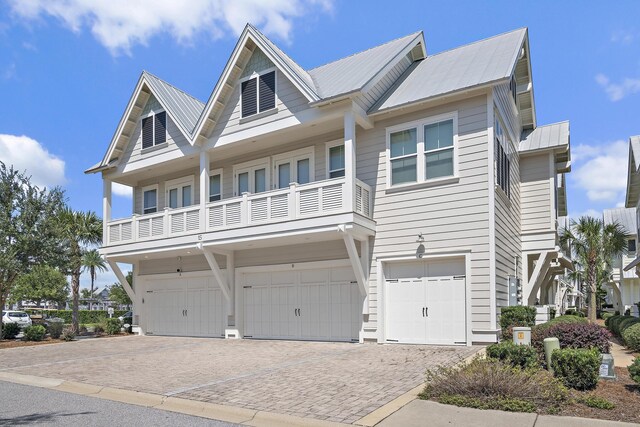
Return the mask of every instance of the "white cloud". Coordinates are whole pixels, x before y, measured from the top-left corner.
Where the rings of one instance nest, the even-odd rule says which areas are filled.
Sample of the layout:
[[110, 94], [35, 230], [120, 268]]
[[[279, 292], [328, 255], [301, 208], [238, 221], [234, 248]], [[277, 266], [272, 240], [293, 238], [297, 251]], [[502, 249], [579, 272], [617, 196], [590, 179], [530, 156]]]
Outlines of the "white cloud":
[[624, 44], [625, 45], [631, 44], [637, 37], [639, 35], [635, 31], [627, 30], [618, 30], [613, 32], [611, 38], [611, 42]]
[[181, 43], [189, 43], [196, 35], [204, 33], [216, 38], [222, 37], [230, 30], [238, 36], [247, 22], [260, 26], [267, 34], [274, 35], [287, 43], [291, 40], [292, 20], [315, 9], [331, 12], [334, 0], [190, 0], [187, 4], [173, 0], [112, 0], [106, 1], [84, 0], [8, 0], [14, 16], [28, 20], [35, 20], [47, 17], [54, 17], [75, 33], [79, 33], [87, 29], [114, 55], [121, 53], [129, 54], [132, 47], [136, 45], [146, 45], [152, 37], [166, 32]]
[[14, 168], [31, 176], [32, 183], [40, 187], [44, 187], [51, 188], [58, 185], [62, 185], [66, 182], [65, 173], [65, 161], [50, 153], [37, 141], [26, 136], [20, 136], [0, 134], [0, 158], [6, 165], [13, 165]]
[[117, 183], [113, 183], [112, 186], [112, 193], [119, 196], [130, 198], [132, 197], [132, 187]]
[[589, 200], [597, 202], [614, 202], [624, 199], [624, 193], [626, 189], [628, 146], [626, 141], [620, 140], [614, 142], [597, 146], [579, 145], [573, 149], [575, 163], [580, 165], [571, 172], [570, 177], [577, 186], [585, 191]]
[[640, 92], [640, 79], [628, 78], [623, 79], [620, 83], [612, 83], [606, 75], [602, 74], [597, 74], [595, 79], [598, 84], [603, 87], [610, 100], [614, 102], [618, 101], [630, 95]]
[[571, 219], [576, 220], [584, 216], [587, 216], [600, 219], [601, 217], [602, 219], [602, 212], [598, 211], [594, 209], [587, 209], [586, 211], [575, 213], [570, 213], [569, 216]]
[[16, 76], [16, 65], [15, 63], [11, 63], [10, 65], [6, 67], [4, 71], [2, 73], [2, 78], [5, 80], [10, 80], [15, 78]]

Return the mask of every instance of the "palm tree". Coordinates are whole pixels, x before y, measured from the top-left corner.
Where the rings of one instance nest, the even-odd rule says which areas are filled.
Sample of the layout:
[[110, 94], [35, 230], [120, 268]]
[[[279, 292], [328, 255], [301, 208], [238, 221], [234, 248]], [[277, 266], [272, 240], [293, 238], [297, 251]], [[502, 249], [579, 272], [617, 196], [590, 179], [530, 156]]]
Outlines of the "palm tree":
[[579, 274], [585, 284], [588, 298], [588, 317], [591, 322], [596, 322], [597, 290], [602, 281], [607, 279], [613, 260], [626, 251], [627, 242], [624, 227], [617, 223], [605, 225], [602, 220], [583, 215], [577, 222], [572, 220], [569, 227], [563, 230], [560, 237], [560, 241], [563, 246], [570, 249], [577, 266], [583, 271]]
[[72, 306], [72, 328], [76, 333], [79, 331], [78, 318], [78, 307], [80, 276], [83, 263], [84, 246], [89, 245], [94, 245], [100, 243], [102, 238], [102, 222], [94, 212], [88, 212], [76, 211], [66, 208], [60, 215], [60, 225], [62, 234], [67, 244], [68, 269], [71, 276], [72, 294], [73, 299]]
[[[83, 271], [89, 271], [91, 280], [90, 298], [94, 298], [94, 282], [97, 276], [97, 272], [103, 272], [107, 270], [106, 264], [104, 260], [96, 249], [92, 249], [85, 252], [82, 259]], [[89, 303], [89, 310], [93, 309], [91, 300]]]

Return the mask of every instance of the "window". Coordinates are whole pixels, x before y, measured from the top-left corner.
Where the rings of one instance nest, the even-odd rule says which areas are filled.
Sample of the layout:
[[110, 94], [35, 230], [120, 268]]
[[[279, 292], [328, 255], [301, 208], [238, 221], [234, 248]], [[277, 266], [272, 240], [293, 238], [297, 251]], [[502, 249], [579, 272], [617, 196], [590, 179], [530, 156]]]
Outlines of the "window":
[[210, 172], [209, 183], [209, 200], [210, 202], [214, 201], [218, 201], [222, 199], [222, 170], [218, 169]]
[[636, 251], [636, 240], [634, 239], [629, 239], [628, 242], [628, 252], [631, 253], [635, 253]]
[[157, 186], [153, 186], [151, 187], [147, 187], [143, 188], [143, 214], [153, 213], [157, 212]]
[[142, 147], [143, 149], [152, 147], [163, 143], [167, 141], [166, 130], [166, 112], [159, 112], [142, 119]]
[[516, 104], [517, 107], [517, 85], [516, 80], [514, 76], [513, 75], [510, 81], [510, 91], [515, 104]]
[[387, 168], [389, 172], [387, 180], [389, 186], [430, 181], [450, 177], [455, 177], [457, 173], [456, 157], [457, 125], [457, 113], [451, 113], [408, 124], [402, 125], [388, 129], [388, 148], [387, 152], [388, 158]]
[[167, 202], [167, 207], [174, 209], [192, 205], [194, 181], [194, 178], [191, 176], [165, 182]]
[[495, 179], [496, 185], [501, 188], [507, 197], [510, 198], [511, 192], [511, 175], [510, 160], [512, 155], [511, 148], [511, 142], [505, 132], [498, 115], [498, 111], [495, 111], [495, 117], [496, 117], [494, 130], [495, 136], [495, 146], [494, 159]]
[[328, 170], [327, 176], [330, 178], [345, 177], [345, 149], [344, 144], [342, 141], [336, 145], [328, 146]]
[[298, 150], [273, 157], [274, 163], [274, 186], [277, 188], [286, 188], [293, 182], [300, 184], [305, 184], [311, 182], [314, 178], [314, 174], [312, 169], [313, 161], [313, 147]]
[[234, 167], [234, 195], [239, 196], [246, 192], [251, 193], [257, 193], [266, 191], [269, 187], [270, 183], [268, 171], [269, 169], [269, 159], [267, 158], [245, 163]]
[[241, 117], [243, 118], [276, 108], [276, 70], [259, 75], [253, 76], [241, 83]]

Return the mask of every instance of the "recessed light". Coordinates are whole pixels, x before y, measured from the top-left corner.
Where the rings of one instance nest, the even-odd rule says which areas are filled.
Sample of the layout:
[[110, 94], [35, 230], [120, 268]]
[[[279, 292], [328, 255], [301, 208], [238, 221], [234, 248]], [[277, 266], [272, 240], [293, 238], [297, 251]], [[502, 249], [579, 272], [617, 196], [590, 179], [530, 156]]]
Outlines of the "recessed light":
[[191, 251], [187, 251], [187, 254], [191, 254]]
[[146, 255], [143, 257], [146, 259], [148, 259], [148, 256]]

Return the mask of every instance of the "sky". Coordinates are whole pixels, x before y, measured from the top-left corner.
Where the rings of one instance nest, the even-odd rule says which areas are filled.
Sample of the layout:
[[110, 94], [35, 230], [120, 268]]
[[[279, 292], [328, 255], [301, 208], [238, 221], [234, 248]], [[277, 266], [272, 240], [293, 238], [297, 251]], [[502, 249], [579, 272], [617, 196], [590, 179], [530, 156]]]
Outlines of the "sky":
[[[183, 3], [172, 0], [0, 0], [0, 160], [28, 173], [37, 185], [50, 187], [58, 185], [65, 189], [69, 204], [73, 209], [101, 212], [102, 185], [100, 175], [84, 175], [84, 170], [101, 160], [143, 69], [148, 71], [206, 102], [247, 21], [255, 25], [299, 64], [309, 69], [420, 30], [424, 31], [428, 55], [518, 28], [528, 27], [537, 118], [538, 125], [570, 120], [571, 131], [572, 170], [567, 179], [569, 216], [576, 217], [586, 214], [600, 216], [603, 209], [624, 205], [629, 137], [640, 132], [640, 1], [479, 1], [433, 2], [429, 1], [277, 0], [191, 0]], [[131, 194], [126, 187], [114, 187], [114, 217], [131, 215]], [[115, 282], [112, 272], [99, 275], [98, 286]], [[82, 287], [88, 286], [88, 275], [83, 275]]]

